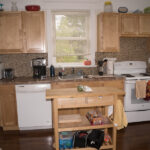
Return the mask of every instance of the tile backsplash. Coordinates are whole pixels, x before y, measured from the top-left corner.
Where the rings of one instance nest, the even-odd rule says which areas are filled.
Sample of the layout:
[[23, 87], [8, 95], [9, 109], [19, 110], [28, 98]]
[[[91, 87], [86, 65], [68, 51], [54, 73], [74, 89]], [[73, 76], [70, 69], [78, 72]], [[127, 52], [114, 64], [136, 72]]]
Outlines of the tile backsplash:
[[[148, 58], [150, 57], [150, 50], [148, 50], [147, 45], [147, 39], [145, 38], [121, 38], [120, 41], [120, 52], [112, 53], [102, 53], [96, 52], [95, 57], [96, 65], [97, 63], [97, 61], [107, 57], [113, 57], [117, 58], [117, 61], [133, 60], [144, 61], [148, 62]], [[43, 57], [47, 59], [49, 59], [48, 58], [47, 54], [11, 54], [9, 55], [0, 55], [0, 61], [4, 63], [4, 67], [7, 68], [13, 68], [15, 73], [16, 78], [17, 77], [27, 76], [32, 76], [33, 72], [32, 73], [31, 60], [34, 58]], [[90, 73], [97, 74], [97, 69], [95, 68], [77, 68], [76, 71], [81, 69], [87, 74], [92, 74]], [[72, 68], [67, 68], [65, 69], [66, 73], [70, 73], [71, 69]], [[47, 69], [47, 74], [49, 77], [49, 69]], [[58, 74], [59, 69], [56, 69], [56, 74]], [[148, 65], [148, 71], [150, 71], [150, 65]]]

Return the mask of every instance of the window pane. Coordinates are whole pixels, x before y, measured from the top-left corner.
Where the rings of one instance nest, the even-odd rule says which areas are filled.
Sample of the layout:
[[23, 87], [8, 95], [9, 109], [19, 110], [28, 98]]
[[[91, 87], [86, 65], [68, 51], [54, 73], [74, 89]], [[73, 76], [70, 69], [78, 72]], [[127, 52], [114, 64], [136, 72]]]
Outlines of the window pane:
[[56, 37], [85, 37], [86, 35], [86, 31], [87, 19], [86, 17], [81, 15], [82, 16], [78, 15], [55, 15], [56, 32]]
[[87, 41], [85, 40], [80, 41], [76, 40], [78, 41], [74, 40], [57, 40], [56, 43], [56, 56], [60, 56], [61, 54], [61, 56], [66, 55], [81, 55], [85, 53], [88, 53], [87, 45]]
[[72, 62], [77, 63], [83, 62], [86, 58], [85, 56], [60, 56], [62, 57], [58, 56], [56, 58], [56, 62], [59, 63], [74, 63]]
[[68, 40], [57, 40], [56, 43], [56, 50], [57, 62], [81, 62], [86, 59], [84, 58], [88, 55], [87, 42], [86, 40], [80, 41], [70, 40], [66, 41]]

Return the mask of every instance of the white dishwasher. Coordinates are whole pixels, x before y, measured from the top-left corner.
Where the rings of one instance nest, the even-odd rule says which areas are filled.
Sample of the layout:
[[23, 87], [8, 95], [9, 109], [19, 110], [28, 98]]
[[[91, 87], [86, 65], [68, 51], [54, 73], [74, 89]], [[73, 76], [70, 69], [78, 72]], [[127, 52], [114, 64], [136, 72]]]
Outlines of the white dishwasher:
[[21, 130], [43, 129], [48, 128], [52, 128], [52, 116], [51, 101], [46, 101], [45, 95], [46, 93], [46, 89], [50, 89], [51, 88], [51, 84], [47, 84], [43, 83], [45, 84], [26, 84], [16, 85], [15, 87], [16, 91], [17, 107], [18, 118], [19, 128]]

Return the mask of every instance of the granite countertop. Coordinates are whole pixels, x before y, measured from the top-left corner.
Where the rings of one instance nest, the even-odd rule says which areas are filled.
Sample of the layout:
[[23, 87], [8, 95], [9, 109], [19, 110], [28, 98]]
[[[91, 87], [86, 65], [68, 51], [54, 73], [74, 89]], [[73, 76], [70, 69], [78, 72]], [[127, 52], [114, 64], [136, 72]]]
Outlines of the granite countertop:
[[69, 82], [84, 81], [88, 81], [103, 80], [119, 80], [117, 79], [123, 80], [124, 78], [124, 77], [116, 75], [105, 75], [101, 76], [96, 75], [92, 76], [91, 75], [91, 78], [88, 77], [87, 79], [87, 77], [82, 79], [66, 80], [61, 80], [57, 78], [59, 77], [47, 77], [47, 78], [42, 80], [40, 79], [35, 79], [31, 77], [17, 77], [12, 80], [5, 79], [1, 79], [0, 82], [0, 84], [32, 84], [45, 83], [60, 82]]

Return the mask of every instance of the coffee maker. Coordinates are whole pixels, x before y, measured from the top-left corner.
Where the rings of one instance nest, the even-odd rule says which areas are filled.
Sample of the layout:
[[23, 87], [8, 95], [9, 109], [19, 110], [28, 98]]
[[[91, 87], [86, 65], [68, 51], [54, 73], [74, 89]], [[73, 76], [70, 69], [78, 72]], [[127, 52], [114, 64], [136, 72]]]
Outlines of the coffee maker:
[[42, 58], [35, 58], [37, 59], [32, 59], [33, 74], [33, 78], [44, 79], [46, 78], [46, 59]]
[[101, 76], [106, 73], [106, 69], [107, 59], [103, 59], [105, 60], [99, 60], [98, 63], [98, 74]]

